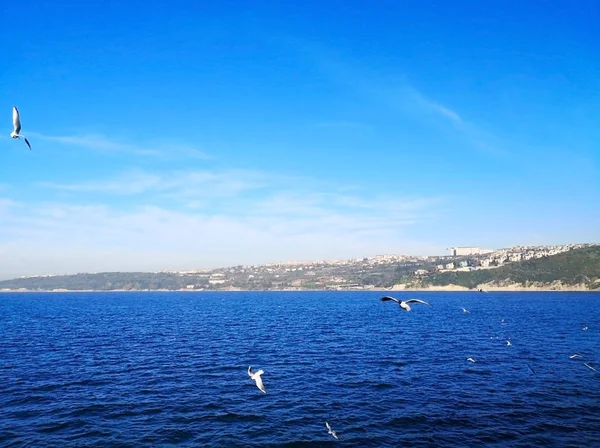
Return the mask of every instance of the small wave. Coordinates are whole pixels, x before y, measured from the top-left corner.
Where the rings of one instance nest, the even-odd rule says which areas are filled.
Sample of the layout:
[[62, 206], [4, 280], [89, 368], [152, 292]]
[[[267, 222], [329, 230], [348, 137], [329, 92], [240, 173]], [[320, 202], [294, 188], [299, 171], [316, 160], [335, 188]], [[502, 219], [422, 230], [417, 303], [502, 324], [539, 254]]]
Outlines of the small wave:
[[216, 414], [216, 420], [222, 422], [251, 422], [263, 420], [264, 416], [251, 414], [227, 413], [223, 414]]

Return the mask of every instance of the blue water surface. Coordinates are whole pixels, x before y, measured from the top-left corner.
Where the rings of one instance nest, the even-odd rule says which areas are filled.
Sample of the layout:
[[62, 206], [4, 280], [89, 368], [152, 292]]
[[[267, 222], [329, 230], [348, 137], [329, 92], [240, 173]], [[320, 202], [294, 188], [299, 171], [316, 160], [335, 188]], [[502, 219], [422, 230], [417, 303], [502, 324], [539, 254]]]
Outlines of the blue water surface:
[[[47, 447], [112, 446], [302, 447], [306, 446], [407, 447], [569, 447], [600, 446], [600, 293], [482, 293], [474, 292], [394, 293], [399, 298], [419, 296], [432, 306], [416, 304], [408, 313], [392, 302], [380, 302], [381, 292], [146, 292], [112, 293], [0, 293], [0, 445]], [[246, 374], [249, 367], [264, 369], [265, 395]], [[341, 440], [335, 440], [326, 432], [325, 421], [329, 422]], [[568, 358], [578, 352], [580, 359]]]

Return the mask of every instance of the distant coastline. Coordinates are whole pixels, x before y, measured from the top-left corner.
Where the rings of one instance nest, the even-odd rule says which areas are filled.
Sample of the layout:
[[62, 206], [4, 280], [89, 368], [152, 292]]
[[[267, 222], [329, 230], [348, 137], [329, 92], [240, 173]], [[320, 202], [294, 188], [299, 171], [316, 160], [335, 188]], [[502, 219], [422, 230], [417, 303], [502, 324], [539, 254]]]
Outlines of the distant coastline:
[[[457, 285], [434, 286], [420, 287], [404, 287], [404, 285], [396, 285], [390, 288], [363, 288], [341, 289], [311, 289], [301, 288], [267, 289], [262, 290], [233, 288], [216, 290], [186, 289], [124, 289], [102, 290], [98, 289], [82, 290], [56, 289], [50, 290], [38, 290], [20, 289], [12, 290], [2, 289], [0, 293], [108, 293], [121, 292], [125, 293], [146, 292], [176, 292], [199, 293], [240, 292], [358, 292], [363, 292], [367, 291], [380, 292], [461, 292], [482, 293], [476, 289], [471, 289]], [[565, 285], [558, 287], [552, 285], [538, 286], [526, 286], [513, 285], [511, 286], [489, 286], [482, 289], [487, 292], [595, 292], [600, 293], [600, 289], [591, 289], [581, 285], [577, 286], [573, 285]]]
[[[430, 258], [409, 258], [397, 256], [383, 256], [334, 262], [313, 262], [301, 264], [284, 264], [249, 266], [235, 266], [207, 271], [155, 272], [110, 272], [31, 276], [0, 281], [0, 292], [67, 292], [184, 291], [194, 292], [205, 291], [411, 291], [415, 292], [440, 291], [521, 291], [600, 291], [600, 245], [572, 245], [563, 247], [517, 248], [492, 254]], [[493, 261], [497, 266], [488, 266]]]

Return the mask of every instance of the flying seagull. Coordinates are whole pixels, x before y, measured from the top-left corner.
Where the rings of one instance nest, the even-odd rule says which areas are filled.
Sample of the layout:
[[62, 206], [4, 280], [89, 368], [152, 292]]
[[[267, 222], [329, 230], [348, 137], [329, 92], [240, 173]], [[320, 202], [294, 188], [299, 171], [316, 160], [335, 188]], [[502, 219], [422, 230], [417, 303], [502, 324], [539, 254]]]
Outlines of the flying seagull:
[[466, 361], [469, 361], [475, 363], [476, 361], [471, 357], [470, 357], [466, 359], [468, 360]]
[[462, 311], [465, 313], [469, 313], [469, 310], [465, 309], [467, 308], [461, 307]]
[[509, 346], [512, 346], [512, 344], [508, 339], [506, 342], [507, 344], [505, 345]]
[[402, 301], [390, 296], [385, 296], [380, 299], [382, 301], [394, 301], [403, 309], [407, 311], [411, 311], [411, 307], [408, 305], [411, 303], [421, 303], [426, 305], [430, 305], [430, 304], [422, 300], [418, 299], [411, 299], [404, 301]]
[[14, 107], [13, 105], [13, 128], [14, 126], [13, 132], [11, 132], [10, 136], [15, 139], [20, 138], [20, 137], [24, 139], [26, 143], [30, 150], [31, 150], [31, 146], [29, 142], [26, 137], [20, 134], [21, 126], [19, 112], [15, 105]]
[[574, 354], [569, 357], [570, 359], [581, 358], [581, 355], [577, 354]]
[[266, 393], [266, 390], [263, 384], [261, 376], [264, 372], [262, 369], [257, 371], [258, 372], [253, 372], [251, 366], [249, 366], [248, 370], [248, 374], [251, 379], [255, 381], [258, 388], [264, 393]]
[[589, 364], [588, 363], [584, 363], [584, 365], [591, 369], [591, 370], [596, 371], [596, 369]]
[[328, 433], [332, 435], [334, 438], [339, 440], [339, 439], [336, 433], [331, 427], [328, 423], [329, 422], [325, 422], [325, 424], [328, 430]]

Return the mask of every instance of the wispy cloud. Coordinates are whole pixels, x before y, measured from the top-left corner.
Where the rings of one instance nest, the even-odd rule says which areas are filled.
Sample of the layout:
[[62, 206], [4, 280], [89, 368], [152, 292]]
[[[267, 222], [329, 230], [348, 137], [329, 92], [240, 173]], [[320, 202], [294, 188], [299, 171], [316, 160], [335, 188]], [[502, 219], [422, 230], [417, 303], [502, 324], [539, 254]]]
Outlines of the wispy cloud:
[[[300, 188], [284, 176], [238, 170], [218, 172], [189, 172], [174, 180], [170, 174], [157, 174], [138, 171], [134, 178], [127, 173], [108, 180], [76, 184], [53, 185], [63, 191], [71, 191], [75, 196], [71, 200], [12, 203], [10, 207], [0, 206], [3, 218], [0, 222], [0, 271], [15, 274], [47, 272], [51, 265], [53, 272], [187, 268], [302, 259], [353, 257], [386, 252], [424, 252], [444, 249], [415, 238], [411, 231], [415, 226], [439, 218], [441, 199], [434, 197], [405, 197], [396, 194], [379, 195], [367, 190], [354, 190], [305, 180]], [[135, 206], [111, 201], [124, 195], [136, 195]], [[94, 191], [105, 196], [89, 195]], [[76, 192], [86, 193], [77, 199]]]
[[509, 153], [498, 145], [498, 138], [485, 131], [458, 112], [456, 107], [442, 104], [416, 88], [404, 74], [395, 73], [390, 75], [384, 67], [380, 69], [357, 63], [353, 64], [346, 61], [343, 56], [324, 46], [301, 40], [287, 38], [289, 46], [301, 54], [332, 81], [349, 89], [367, 100], [378, 103], [405, 115], [415, 115], [432, 114], [451, 125], [476, 149], [494, 156], [506, 157]]
[[180, 144], [160, 144], [162, 145], [150, 144], [146, 145], [135, 143], [131, 143], [109, 138], [101, 134], [88, 134], [74, 135], [52, 136], [31, 132], [31, 136], [40, 139], [80, 148], [107, 153], [122, 153], [166, 159], [176, 157], [180, 157], [202, 159], [209, 159], [213, 157], [206, 153], [195, 148]]
[[220, 201], [224, 198], [234, 198], [244, 194], [265, 189], [283, 188], [284, 185], [293, 185], [301, 180], [307, 181], [301, 177], [268, 174], [253, 170], [237, 169], [209, 170], [177, 170], [157, 172], [148, 172], [137, 169], [122, 173], [112, 178], [84, 182], [68, 183], [46, 182], [38, 182], [39, 186], [73, 194], [84, 193], [89, 197], [90, 192], [99, 195], [130, 196], [142, 195], [153, 198], [167, 198], [179, 203], [197, 202], [208, 199]]
[[434, 112], [440, 116], [449, 120], [456, 123], [464, 123], [464, 121], [460, 115], [456, 112], [447, 107], [437, 103], [427, 98], [421, 93], [415, 89], [411, 88], [416, 102], [420, 108]]

